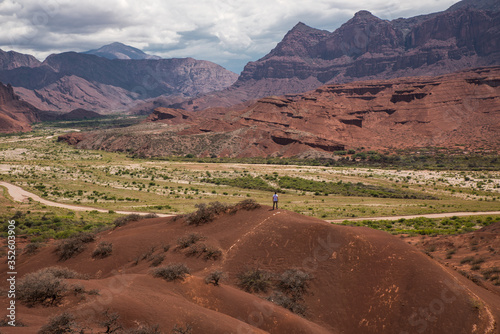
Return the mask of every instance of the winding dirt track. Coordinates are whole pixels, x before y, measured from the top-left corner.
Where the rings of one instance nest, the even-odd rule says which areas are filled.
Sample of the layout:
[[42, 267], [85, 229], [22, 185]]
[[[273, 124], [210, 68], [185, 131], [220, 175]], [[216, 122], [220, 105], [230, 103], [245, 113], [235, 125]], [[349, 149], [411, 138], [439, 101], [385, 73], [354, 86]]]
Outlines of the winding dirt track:
[[[56, 207], [63, 208], [76, 211], [91, 211], [95, 210], [99, 212], [107, 213], [109, 210], [97, 208], [81, 206], [74, 205], [54, 202], [44, 199], [33, 193], [27, 191], [18, 186], [8, 183], [9, 182], [0, 181], [0, 187], [5, 187], [10, 195], [14, 201], [21, 202], [26, 202], [30, 198], [35, 201], [39, 202], [45, 205]], [[145, 212], [121, 211], [115, 211], [116, 213], [123, 214], [134, 214], [145, 215], [149, 213]], [[173, 215], [157, 213], [158, 217], [168, 217]]]
[[[13, 199], [14, 201], [23, 202], [27, 201], [28, 198], [46, 205], [78, 211], [88, 211], [95, 210], [99, 212], [108, 212], [109, 210], [90, 207], [80, 206], [55, 202], [44, 199], [15, 185], [0, 180], [0, 185], [6, 188], [9, 194]], [[418, 215], [398, 216], [374, 217], [354, 218], [344, 219], [326, 220], [327, 222], [334, 223], [340, 223], [346, 221], [379, 220], [388, 220], [409, 219], [422, 217], [429, 218], [443, 218], [457, 216], [495, 215], [500, 215], [500, 211], [489, 211], [487, 212], [459, 212], [439, 213]], [[133, 214], [146, 215], [146, 212], [120, 211], [116, 211], [116, 213], [123, 214]], [[156, 214], [160, 217], [168, 217], [174, 215], [164, 214]]]

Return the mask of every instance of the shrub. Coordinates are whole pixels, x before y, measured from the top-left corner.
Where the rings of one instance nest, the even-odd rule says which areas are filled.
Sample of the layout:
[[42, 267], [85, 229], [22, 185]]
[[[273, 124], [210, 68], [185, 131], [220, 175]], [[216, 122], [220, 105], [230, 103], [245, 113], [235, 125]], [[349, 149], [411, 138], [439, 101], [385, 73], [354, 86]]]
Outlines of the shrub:
[[188, 225], [195, 225], [197, 226], [211, 222], [216, 216], [222, 214], [228, 210], [228, 206], [219, 202], [211, 202], [208, 206], [204, 203], [196, 204], [197, 211], [187, 215], [186, 218]]
[[53, 266], [55, 267], [49, 267], [42, 270], [44, 271], [51, 274], [57, 278], [63, 278], [68, 279], [80, 277], [81, 275], [75, 271], [71, 269], [63, 267], [57, 266]]
[[178, 263], [179, 264], [172, 264], [165, 267], [161, 267], [153, 270], [153, 276], [156, 277], [162, 278], [168, 281], [180, 280], [184, 280], [185, 277], [190, 274], [190, 270], [189, 269], [186, 265]]
[[470, 263], [474, 261], [474, 257], [473, 256], [469, 256], [464, 258], [460, 261], [460, 264]]
[[159, 255], [156, 255], [151, 258], [151, 262], [150, 266], [152, 267], [156, 267], [158, 266], [164, 261], [165, 257], [165, 256], [161, 254], [157, 254]]
[[54, 334], [73, 333], [77, 333], [75, 318], [72, 314], [65, 312], [61, 314], [53, 317], [52, 317], [46, 325], [42, 326], [38, 334]]
[[277, 286], [280, 291], [290, 296], [293, 300], [298, 300], [302, 299], [302, 296], [306, 293], [309, 286], [309, 280], [312, 278], [310, 274], [297, 269], [291, 269], [284, 272], [281, 276]]
[[63, 295], [67, 290], [67, 284], [60, 278], [55, 276], [50, 270], [43, 269], [36, 272], [25, 275], [19, 282], [17, 286], [17, 299], [25, 303], [29, 306], [33, 306], [37, 304], [44, 304], [53, 305], [62, 299]]
[[496, 278], [494, 277], [498, 278], [499, 277], [495, 275], [500, 273], [500, 269], [497, 267], [492, 267], [485, 269], [481, 272], [484, 278], [488, 280], [491, 279]]
[[145, 215], [142, 217], [146, 219], [154, 218], [158, 218], [158, 215], [155, 213], [149, 213]]
[[162, 334], [162, 333], [159, 328], [159, 325], [155, 325], [151, 326], [147, 325], [145, 326], [141, 326], [137, 328], [127, 329], [123, 331], [120, 331], [120, 334]]
[[182, 237], [177, 240], [178, 248], [183, 249], [188, 247], [196, 243], [196, 242], [204, 239], [204, 237], [198, 234], [194, 234], [194, 233]]
[[91, 242], [95, 240], [95, 235], [90, 233], [81, 233], [72, 237], [61, 241], [57, 246], [55, 251], [58, 256], [60, 261], [64, 261], [75, 256], [80, 253], [86, 248], [85, 244]]
[[188, 247], [184, 254], [187, 256], [199, 256], [205, 252], [206, 252], [207, 248], [205, 244], [192, 244], [192, 245]]
[[212, 284], [215, 286], [219, 286], [219, 282], [223, 279], [225, 278], [225, 274], [221, 271], [219, 269], [208, 274], [205, 279], [205, 283], [208, 284]]
[[119, 227], [127, 225], [129, 222], [136, 221], [137, 221], [142, 217], [138, 214], [130, 214], [128, 215], [116, 218], [114, 221], [114, 223], [115, 227]]
[[84, 294], [86, 292], [85, 288], [82, 284], [78, 283], [71, 286], [71, 290], [75, 296], [80, 294]]
[[272, 274], [266, 271], [258, 269], [251, 269], [253, 270], [248, 270], [237, 275], [239, 281], [238, 285], [243, 289], [248, 292], [266, 292], [271, 285]]
[[156, 248], [156, 246], [151, 246], [149, 250], [142, 255], [141, 259], [144, 260], [149, 259], [153, 254]]
[[253, 199], [245, 199], [237, 204], [238, 208], [243, 209], [249, 211], [257, 209], [261, 207], [262, 206]]
[[103, 333], [114, 333], [118, 331], [123, 328], [122, 327], [121, 325], [118, 321], [119, 317], [120, 317], [118, 313], [110, 313], [108, 308], [104, 312], [104, 319], [98, 324], [101, 326], [105, 327], [106, 329], [107, 330]]
[[192, 327], [188, 324], [187, 323], [185, 327], [175, 324], [172, 330], [172, 334], [191, 334], [192, 332]]
[[101, 242], [96, 248], [93, 252], [92, 255], [93, 258], [104, 258], [110, 256], [112, 252], [112, 243], [106, 242]]
[[205, 253], [203, 258], [206, 260], [210, 260], [210, 259], [214, 260], [218, 260], [222, 255], [222, 251], [219, 249], [212, 246], [209, 246], [205, 248]]
[[23, 251], [23, 254], [30, 255], [36, 254], [42, 246], [42, 244], [38, 242], [33, 242], [35, 243], [30, 243], [26, 245]]
[[304, 316], [306, 311], [306, 306], [299, 301], [283, 293], [279, 292], [275, 292], [270, 296], [266, 298], [267, 300], [272, 302], [277, 305], [287, 309], [294, 313]]

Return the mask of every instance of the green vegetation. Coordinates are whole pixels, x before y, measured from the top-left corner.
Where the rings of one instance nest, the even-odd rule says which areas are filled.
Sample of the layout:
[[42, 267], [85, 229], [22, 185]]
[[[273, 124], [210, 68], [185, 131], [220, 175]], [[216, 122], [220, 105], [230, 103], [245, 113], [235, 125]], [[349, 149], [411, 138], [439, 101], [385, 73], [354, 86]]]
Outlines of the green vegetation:
[[[480, 152], [465, 154], [461, 151], [424, 148], [418, 151], [378, 152], [357, 148], [339, 152], [333, 159], [261, 158], [236, 159], [222, 158], [201, 158], [183, 154], [178, 157], [147, 159], [133, 158], [126, 153], [80, 150], [56, 140], [67, 125], [40, 125], [34, 132], [0, 136], [0, 179], [21, 187], [47, 200], [89, 207], [108, 211], [104, 213], [95, 210], [75, 211], [48, 206], [31, 199], [22, 203], [11, 200], [4, 188], [0, 188], [0, 235], [5, 236], [8, 220], [16, 219], [17, 235], [25, 235], [34, 243], [52, 239], [65, 239], [81, 232], [93, 232], [115, 226], [120, 226], [138, 217], [116, 214], [121, 211], [182, 215], [193, 218], [193, 225], [207, 223], [213, 210], [207, 205], [200, 211], [200, 203], [222, 203], [224, 212], [230, 213], [264, 204], [270, 205], [272, 192], [278, 191], [280, 195], [280, 208], [327, 220], [337, 220], [362, 217], [417, 215], [430, 213], [497, 210], [500, 199], [500, 159], [493, 154]], [[430, 226], [419, 228], [386, 222], [365, 224], [397, 233], [401, 230], [423, 230], [419, 233], [451, 233], [464, 231], [472, 227], [451, 228]], [[253, 201], [244, 208], [241, 203], [246, 200]]]
[[203, 179], [203, 182], [213, 183], [217, 185], [221, 184], [246, 189], [253, 189], [267, 191], [274, 191], [277, 189], [271, 186], [265, 181], [259, 177], [246, 176], [241, 177], [231, 178], [209, 178]]
[[[341, 225], [354, 226], [363, 226], [385, 231], [395, 234], [428, 235], [451, 234], [456, 234], [474, 231], [478, 228], [490, 225], [491, 223], [500, 221], [500, 217], [486, 216], [473, 216], [459, 217], [455, 216], [450, 218], [419, 218], [392, 220], [382, 220], [344, 221]], [[474, 258], [465, 258], [462, 263], [472, 262]], [[452, 251], [449, 255], [455, 254]]]
[[333, 182], [315, 181], [302, 178], [284, 176], [280, 178], [278, 183], [282, 188], [299, 190], [313, 192], [317, 195], [321, 195], [336, 194], [346, 196], [377, 197], [386, 198], [399, 198], [422, 199], [435, 199], [433, 196], [395, 189], [372, 185], [367, 185], [360, 182], [354, 184], [350, 182], [344, 183], [343, 181]]

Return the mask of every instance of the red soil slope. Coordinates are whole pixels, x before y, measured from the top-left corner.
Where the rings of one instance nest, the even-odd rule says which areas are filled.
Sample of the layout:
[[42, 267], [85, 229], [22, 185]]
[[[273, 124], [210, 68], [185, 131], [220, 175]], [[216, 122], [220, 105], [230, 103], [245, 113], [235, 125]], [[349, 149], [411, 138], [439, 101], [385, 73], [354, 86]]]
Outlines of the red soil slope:
[[[212, 222], [198, 227], [186, 224], [185, 219], [159, 218], [144, 220], [104, 232], [82, 253], [64, 262], [59, 262], [52, 244], [44, 248], [36, 255], [18, 255], [18, 277], [48, 266], [64, 266], [90, 276], [88, 280], [67, 280], [73, 283], [80, 282], [87, 290], [100, 289], [100, 296], [65, 297], [59, 306], [29, 308], [18, 303], [18, 317], [27, 327], [15, 329], [0, 329], [6, 333], [35, 333], [48, 317], [66, 310], [74, 314], [78, 323], [89, 328], [98, 329], [106, 309], [120, 314], [120, 321], [127, 327], [143, 324], [159, 324], [163, 332], [168, 333], [176, 325], [191, 324], [194, 333], [471, 333], [500, 333], [496, 326], [500, 319], [500, 297], [479, 287], [455, 272], [441, 265], [400, 239], [383, 232], [368, 229], [332, 225], [317, 219], [282, 210], [274, 211], [267, 206], [251, 211], [241, 210], [234, 214], [223, 214]], [[280, 274], [293, 268], [308, 272], [314, 277], [305, 296], [306, 316], [302, 317], [261, 298], [265, 295], [250, 294], [238, 288], [237, 274], [253, 267]], [[167, 282], [150, 274], [150, 262], [141, 258], [153, 248], [153, 254], [165, 254], [164, 264], [182, 262], [191, 269], [191, 274], [182, 282]], [[202, 243], [222, 249], [222, 257], [217, 260], [204, 260], [200, 257], [189, 257], [175, 248], [178, 238], [191, 233], [198, 233], [205, 237]], [[92, 259], [91, 254], [96, 244], [102, 241], [112, 242], [113, 254], [105, 259]], [[204, 284], [204, 277], [215, 268], [227, 273], [227, 279], [218, 287]], [[1, 261], [2, 274], [7, 271], [5, 261]], [[6, 296], [1, 296], [1, 304], [6, 305]], [[172, 245], [168, 251], [164, 251], [164, 245]], [[2, 287], [7, 283], [3, 276]]]

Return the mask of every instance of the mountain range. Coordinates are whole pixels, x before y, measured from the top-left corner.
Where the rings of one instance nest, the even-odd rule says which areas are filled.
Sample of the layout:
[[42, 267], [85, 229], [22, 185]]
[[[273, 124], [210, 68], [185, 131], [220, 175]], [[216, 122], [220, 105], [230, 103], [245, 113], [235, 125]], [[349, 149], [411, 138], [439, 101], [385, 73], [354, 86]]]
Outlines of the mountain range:
[[[122, 143], [118, 139], [132, 134], [121, 134], [110, 142], [107, 132], [98, 132], [88, 136], [83, 134], [61, 138], [84, 147], [134, 151], [141, 155], [192, 153], [199, 155], [242, 156], [266, 155], [285, 156], [319, 156], [352, 147], [386, 148], [436, 145], [494, 149], [499, 147], [495, 134], [498, 129], [498, 67], [500, 60], [500, 17], [498, 2], [490, 0], [463, 0], [445, 11], [406, 19], [383, 20], [366, 11], [357, 12], [353, 18], [333, 32], [316, 29], [299, 22], [268, 55], [247, 65], [239, 76], [213, 63], [191, 59], [131, 59], [150, 57], [137, 49], [116, 43], [85, 53], [70, 52], [49, 56], [42, 64], [29, 56], [12, 53], [0, 53], [1, 57], [16, 61], [1, 61], [0, 80], [12, 85], [15, 93], [39, 109], [65, 111], [81, 108], [102, 113], [117, 111], [150, 115], [148, 128], [163, 124], [154, 139], [139, 127], [132, 129], [134, 139]], [[94, 138], [100, 138], [99, 147], [95, 145]], [[140, 149], [130, 147], [142, 142]], [[149, 152], [147, 147], [154, 147], [154, 153]], [[467, 140], [471, 135], [478, 140]]]
[[[14, 53], [0, 53], [0, 81], [11, 84], [16, 94], [39, 109], [66, 112], [78, 108], [96, 111], [105, 114], [125, 111], [139, 101], [162, 95], [173, 96], [193, 96], [222, 89], [230, 85], [237, 79], [237, 75], [214, 63], [191, 58], [173, 59], [153, 59], [143, 55], [143, 59], [109, 59], [112, 49], [105, 47], [101, 51], [96, 53], [107, 57], [84, 53], [68, 52], [50, 55], [42, 63], [30, 56]], [[124, 52], [123, 47], [117, 48]], [[130, 48], [131, 53], [136, 49]]]
[[443, 12], [390, 21], [381, 19], [366, 11], [357, 12], [353, 18], [332, 32], [316, 29], [300, 23], [291, 29], [270, 53], [257, 61], [249, 62], [239, 76], [211, 62], [189, 59], [158, 59], [135, 48], [119, 43], [114, 43], [83, 53], [68, 52], [49, 56], [43, 63], [33, 57], [12, 52], [0, 52], [0, 81], [11, 84], [20, 97], [40, 109], [66, 112], [78, 108], [96, 111], [104, 114], [115, 111], [123, 112], [133, 108], [133, 112], [149, 114], [157, 106], [196, 110], [217, 106], [229, 106], [267, 96], [301, 93], [328, 83], [344, 83], [353, 81], [387, 79], [406, 76], [439, 75], [469, 68], [500, 64], [500, 34], [500, 16], [498, 0], [464, 0]]
[[384, 80], [392, 78], [411, 76], [431, 76], [454, 72], [463, 69], [500, 64], [500, 44], [495, 41], [500, 40], [500, 14], [497, 1], [468, 1], [459, 3], [444, 12], [404, 19], [398, 19], [390, 21], [380, 19], [366, 11], [357, 12], [353, 18], [333, 32], [315, 29], [299, 22], [269, 54], [257, 61], [248, 63], [236, 82], [224, 91], [216, 92], [178, 104], [163, 106], [194, 110], [199, 110], [215, 106], [228, 106], [266, 96], [301, 93], [328, 83], [344, 83], [365, 80]]
[[83, 149], [95, 149], [127, 152], [143, 157], [156, 157], [191, 154], [202, 157], [253, 157], [260, 156], [314, 158], [334, 158], [339, 151], [358, 150], [395, 151], [401, 149], [440, 147], [453, 150], [472, 151], [498, 151], [500, 145], [500, 66], [473, 69], [435, 77], [415, 77], [386, 80], [354, 82], [346, 84], [328, 84], [302, 94], [262, 98], [242, 108], [211, 108], [196, 112], [179, 109], [156, 108], [145, 123], [124, 129], [112, 129], [64, 135], [58, 138]]

